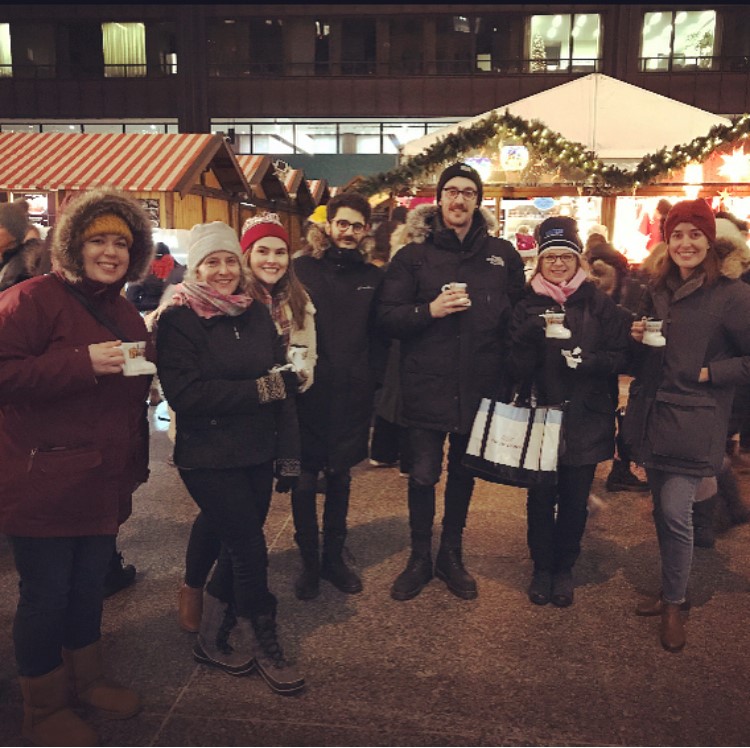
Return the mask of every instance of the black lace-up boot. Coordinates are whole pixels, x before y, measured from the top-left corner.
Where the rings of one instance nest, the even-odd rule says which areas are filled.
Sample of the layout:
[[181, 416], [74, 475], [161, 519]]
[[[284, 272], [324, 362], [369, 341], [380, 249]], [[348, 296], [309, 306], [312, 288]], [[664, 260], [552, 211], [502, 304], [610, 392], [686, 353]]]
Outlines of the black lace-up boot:
[[272, 690], [278, 694], [289, 695], [296, 693], [303, 689], [305, 684], [304, 679], [296, 668], [285, 656], [278, 638], [275, 616], [275, 611], [255, 616], [250, 620], [242, 618], [238, 618], [238, 625], [241, 629], [254, 632], [254, 651], [257, 670]]

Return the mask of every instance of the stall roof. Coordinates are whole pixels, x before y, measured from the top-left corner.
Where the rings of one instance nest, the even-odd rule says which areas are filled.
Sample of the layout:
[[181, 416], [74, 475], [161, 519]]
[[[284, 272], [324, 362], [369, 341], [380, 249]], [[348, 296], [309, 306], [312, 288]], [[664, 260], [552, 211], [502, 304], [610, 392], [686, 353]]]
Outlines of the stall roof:
[[224, 190], [230, 193], [250, 193], [250, 188], [231, 150], [221, 135], [195, 134], [119, 134], [1, 133], [0, 138], [0, 189], [29, 191], [82, 190], [100, 187], [114, 187], [127, 191], [138, 192], [145, 191], [186, 193], [199, 182], [201, 173], [210, 166]]
[[[513, 115], [529, 120], [538, 120], [570, 141], [582, 143], [606, 163], [626, 159], [642, 159], [645, 154], [687, 143], [696, 137], [705, 136], [714, 125], [732, 125], [729, 120], [602, 74], [591, 74], [490, 111], [502, 114], [507, 110]], [[485, 113], [441, 129], [405, 144], [402, 154], [407, 157], [421, 153], [441, 138], [462, 128], [469, 127], [490, 114]]]
[[290, 196], [295, 200], [300, 211], [305, 215], [309, 215], [314, 211], [316, 204], [304, 176], [304, 172], [299, 169], [289, 169], [285, 175], [284, 184], [286, 190]]
[[271, 156], [255, 155], [237, 155], [237, 160], [248, 182], [258, 196], [267, 200], [286, 200], [288, 195], [283, 183], [276, 174]]
[[327, 180], [323, 179], [317, 180], [307, 180], [308, 187], [315, 202], [316, 206], [327, 203], [330, 198], [330, 189]]

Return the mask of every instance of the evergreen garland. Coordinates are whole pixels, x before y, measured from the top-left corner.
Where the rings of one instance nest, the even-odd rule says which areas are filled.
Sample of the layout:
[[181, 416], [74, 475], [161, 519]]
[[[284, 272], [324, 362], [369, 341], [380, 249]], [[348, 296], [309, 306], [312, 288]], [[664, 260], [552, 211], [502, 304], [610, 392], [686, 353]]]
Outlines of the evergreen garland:
[[519, 140], [531, 150], [535, 155], [565, 168], [574, 178], [565, 180], [592, 193], [601, 195], [630, 192], [642, 186], [654, 183], [659, 178], [694, 161], [703, 162], [716, 148], [750, 136], [750, 113], [734, 118], [731, 125], [716, 125], [703, 137], [696, 138], [689, 143], [669, 149], [664, 147], [655, 153], [646, 155], [632, 171], [604, 163], [581, 143], [569, 141], [537, 120], [527, 120], [513, 115], [507, 110], [502, 114], [492, 112], [469, 127], [459, 127], [457, 131], [442, 137], [421, 153], [414, 156], [392, 170], [359, 181], [355, 189], [368, 196], [385, 191], [399, 196], [413, 192], [419, 182], [439, 173], [442, 169], [495, 139], [511, 138]]

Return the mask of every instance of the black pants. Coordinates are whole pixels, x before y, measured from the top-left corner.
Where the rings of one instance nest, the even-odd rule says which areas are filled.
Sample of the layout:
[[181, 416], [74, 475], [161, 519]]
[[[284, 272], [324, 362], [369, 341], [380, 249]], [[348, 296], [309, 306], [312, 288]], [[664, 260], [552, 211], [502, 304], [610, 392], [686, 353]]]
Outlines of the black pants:
[[527, 539], [535, 569], [554, 572], [571, 570], [580, 554], [581, 542], [588, 514], [587, 503], [596, 465], [572, 466], [561, 465], [558, 469], [557, 484], [553, 486], [529, 488], [527, 496]]
[[13, 635], [18, 671], [21, 676], [33, 677], [43, 675], [57, 668], [62, 662], [62, 648], [76, 650], [92, 644], [100, 639], [104, 580], [109, 562], [115, 547], [115, 536], [102, 536], [38, 538], [13, 536], [9, 537], [19, 578], [19, 601], [13, 627]]
[[[323, 533], [346, 534], [351, 478], [350, 470], [334, 471], [325, 470], [326, 488], [323, 513]], [[298, 537], [317, 537], [319, 530], [316, 493], [318, 474], [303, 467], [297, 486], [292, 492], [292, 509], [295, 531]]]
[[219, 537], [211, 528], [210, 524], [203, 512], [199, 512], [194, 521], [189, 538], [186, 554], [185, 567], [185, 583], [189, 586], [195, 588], [202, 588], [205, 584], [211, 569], [219, 556], [221, 545]]
[[469, 441], [469, 434], [457, 434], [418, 428], [409, 428], [412, 468], [409, 479], [409, 501], [410, 527], [413, 537], [425, 537], [431, 534], [435, 508], [435, 493], [424, 489], [428, 487], [434, 488], [440, 478], [442, 470], [444, 445], [447, 436], [449, 442], [447, 472], [444, 501], [443, 536], [452, 545], [460, 545], [462, 533], [465, 526], [475, 478], [460, 464]]
[[409, 473], [411, 468], [409, 437], [408, 429], [376, 415], [374, 419], [370, 447], [370, 458], [378, 462], [389, 464], [399, 463], [399, 468], [402, 473]]
[[214, 573], [208, 587], [209, 592], [225, 602], [234, 602], [238, 616], [249, 617], [272, 611], [275, 599], [269, 590], [267, 574], [268, 558], [263, 526], [270, 506], [273, 484], [273, 462], [263, 464], [243, 468], [215, 470], [211, 469], [180, 470], [180, 474], [188, 490], [205, 517], [209, 530], [221, 541], [221, 549]]

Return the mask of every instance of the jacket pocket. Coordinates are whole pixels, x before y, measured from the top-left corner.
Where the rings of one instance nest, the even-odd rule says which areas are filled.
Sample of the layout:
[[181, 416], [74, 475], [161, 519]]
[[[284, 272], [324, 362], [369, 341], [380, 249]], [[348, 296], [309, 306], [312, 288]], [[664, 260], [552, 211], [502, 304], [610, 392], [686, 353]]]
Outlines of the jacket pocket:
[[28, 469], [31, 474], [37, 473], [47, 476], [63, 475], [70, 476], [76, 473], [84, 473], [102, 464], [102, 456], [99, 450], [86, 447], [79, 448], [55, 448], [47, 450], [31, 450]]
[[710, 396], [661, 392], [657, 392], [655, 398], [648, 428], [654, 455], [696, 462], [705, 462], [711, 451], [714, 421], [716, 413], [716, 403]]

